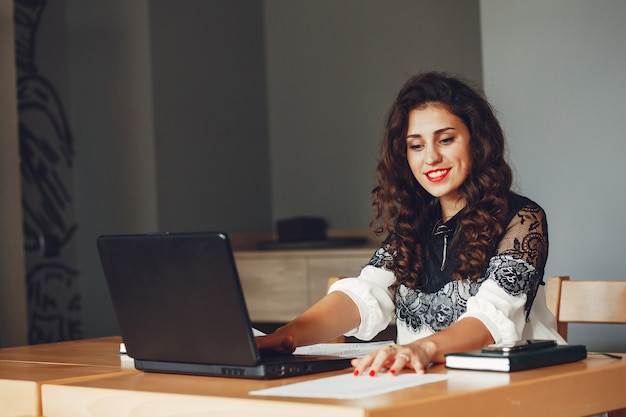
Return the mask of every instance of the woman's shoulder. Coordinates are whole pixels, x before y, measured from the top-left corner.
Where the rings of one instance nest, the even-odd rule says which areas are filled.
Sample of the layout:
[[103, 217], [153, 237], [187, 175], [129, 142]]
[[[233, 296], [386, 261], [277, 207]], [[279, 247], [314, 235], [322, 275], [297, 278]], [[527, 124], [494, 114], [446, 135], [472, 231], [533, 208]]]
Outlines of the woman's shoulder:
[[511, 228], [518, 224], [534, 225], [533, 227], [541, 225], [541, 228], [547, 231], [547, 221], [545, 212], [539, 204], [527, 197], [511, 192], [508, 201], [508, 215], [505, 224], [509, 224], [507, 228]]
[[543, 208], [539, 204], [527, 197], [510, 191], [508, 198], [509, 210], [510, 215], [513, 216], [523, 210], [538, 211], [543, 212]]

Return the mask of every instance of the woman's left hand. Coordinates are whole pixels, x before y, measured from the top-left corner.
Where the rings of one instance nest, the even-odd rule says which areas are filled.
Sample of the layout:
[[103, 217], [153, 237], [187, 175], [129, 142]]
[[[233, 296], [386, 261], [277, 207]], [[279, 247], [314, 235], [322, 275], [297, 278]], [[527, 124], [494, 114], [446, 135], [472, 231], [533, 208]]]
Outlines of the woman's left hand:
[[373, 377], [383, 369], [387, 369], [390, 374], [394, 375], [400, 372], [404, 368], [412, 369], [419, 373], [425, 373], [425, 369], [431, 362], [436, 348], [434, 343], [426, 341], [421, 341], [406, 345], [400, 345], [394, 344], [383, 347], [361, 358], [353, 359], [351, 363], [355, 368], [354, 374], [358, 376], [364, 373], [369, 368], [368, 374]]

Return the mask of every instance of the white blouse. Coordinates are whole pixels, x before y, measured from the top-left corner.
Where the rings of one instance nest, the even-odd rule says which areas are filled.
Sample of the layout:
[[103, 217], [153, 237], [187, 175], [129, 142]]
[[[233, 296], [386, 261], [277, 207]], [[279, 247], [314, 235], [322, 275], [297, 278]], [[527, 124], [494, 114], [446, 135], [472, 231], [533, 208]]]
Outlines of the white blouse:
[[[383, 259], [389, 260], [391, 256], [384, 247], [377, 250], [369, 264], [362, 269], [358, 277], [340, 279], [328, 291], [342, 291], [350, 297], [358, 307], [361, 317], [360, 325], [345, 334], [369, 341], [388, 326], [394, 315], [397, 327], [397, 343], [404, 344], [431, 335], [457, 321], [471, 316], [481, 321], [490, 332], [496, 343], [505, 343], [525, 339], [553, 339], [562, 345], [566, 341], [557, 333], [556, 320], [546, 305], [543, 278], [543, 269], [547, 255], [547, 226], [543, 210], [535, 203], [522, 197], [514, 196], [525, 204], [515, 212], [506, 231], [489, 263], [484, 275], [477, 281], [449, 279], [447, 283], [429, 293], [399, 285], [396, 295], [388, 288], [395, 282], [394, 274], [384, 267]], [[537, 241], [545, 243], [545, 253], [537, 255]]]

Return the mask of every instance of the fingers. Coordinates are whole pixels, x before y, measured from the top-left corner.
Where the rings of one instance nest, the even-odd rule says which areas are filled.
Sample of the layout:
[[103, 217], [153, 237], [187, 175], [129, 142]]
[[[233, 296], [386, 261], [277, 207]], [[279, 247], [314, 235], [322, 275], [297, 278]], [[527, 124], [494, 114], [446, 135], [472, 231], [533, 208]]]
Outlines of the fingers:
[[414, 369], [418, 373], [422, 374], [425, 373], [425, 366], [417, 356], [412, 353], [405, 353], [401, 352], [396, 355], [396, 360], [392, 366], [388, 371], [393, 375], [394, 375], [404, 368]]
[[419, 359], [411, 349], [407, 347], [401, 346], [397, 346], [395, 349], [395, 357], [392, 365], [388, 368], [388, 372], [393, 375], [395, 375], [405, 368], [413, 369], [420, 373], [424, 373], [424, 368]]
[[394, 375], [400, 372], [404, 368], [415, 369], [417, 373], [425, 373], [425, 365], [418, 355], [413, 352], [409, 347], [398, 345], [390, 345], [369, 354], [362, 358], [353, 360], [352, 364], [355, 368], [354, 375], [362, 375], [365, 371], [369, 376], [374, 376], [386, 368], [390, 374]]
[[291, 335], [287, 335], [287, 336], [283, 338], [279, 346], [281, 351], [289, 353], [293, 353], [295, 351], [296, 347], [294, 339], [295, 338]]
[[395, 360], [393, 364], [389, 369], [388, 372], [394, 375], [404, 368], [406, 367], [409, 368], [411, 367], [411, 359], [409, 355], [405, 353], [399, 352], [396, 356]]
[[395, 360], [396, 354], [396, 349], [395, 345], [391, 345], [377, 351], [369, 367], [369, 375], [374, 376], [384, 367], [389, 368]]
[[271, 350], [288, 353], [292, 353], [295, 349], [295, 345], [294, 340], [292, 335], [281, 336], [270, 334], [272, 335], [260, 336], [255, 337], [256, 342], [257, 346], [260, 350]]
[[390, 345], [377, 350], [359, 359], [354, 359], [351, 364], [355, 367], [354, 374], [356, 376], [363, 374], [364, 371], [369, 368], [368, 374], [371, 376], [375, 376], [384, 362], [395, 355], [395, 349], [394, 345]]

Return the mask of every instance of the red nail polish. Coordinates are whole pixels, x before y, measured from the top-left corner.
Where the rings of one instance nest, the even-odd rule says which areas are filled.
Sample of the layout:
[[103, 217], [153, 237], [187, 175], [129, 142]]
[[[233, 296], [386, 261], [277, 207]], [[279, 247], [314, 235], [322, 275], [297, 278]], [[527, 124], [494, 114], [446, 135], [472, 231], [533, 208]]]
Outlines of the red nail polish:
[[388, 371], [390, 372], [389, 373], [392, 375], [396, 375], [396, 370], [392, 369]]
[[370, 370], [369, 375], [370, 376], [372, 377], [376, 375], [376, 371], [374, 370]]
[[355, 369], [353, 373], [354, 376], [359, 376], [360, 374], [359, 370], [357, 369]]

